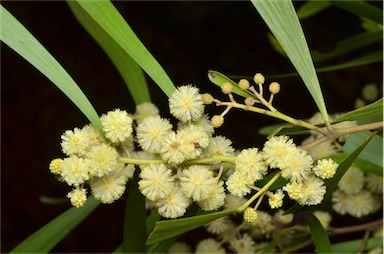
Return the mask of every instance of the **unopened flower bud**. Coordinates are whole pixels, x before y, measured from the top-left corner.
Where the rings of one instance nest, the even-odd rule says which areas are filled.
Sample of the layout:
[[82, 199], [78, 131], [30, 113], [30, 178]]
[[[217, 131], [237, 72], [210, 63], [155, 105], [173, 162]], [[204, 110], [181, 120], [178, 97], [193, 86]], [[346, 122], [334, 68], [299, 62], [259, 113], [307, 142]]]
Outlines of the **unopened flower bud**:
[[273, 94], [275, 95], [276, 94], [280, 91], [280, 87], [279, 83], [275, 82], [272, 82], [269, 86], [269, 91]]
[[244, 212], [243, 217], [245, 222], [254, 223], [256, 222], [258, 215], [257, 217], [257, 213], [255, 209], [248, 207]]
[[209, 105], [210, 104], [214, 101], [214, 99], [212, 95], [208, 93], [205, 93], [201, 95], [203, 104]]
[[254, 77], [254, 82], [257, 84], [263, 84], [265, 81], [265, 77], [260, 73], [256, 73]]
[[238, 85], [241, 89], [246, 90], [250, 87], [250, 85], [249, 81], [245, 79], [241, 79], [238, 83]]
[[220, 115], [216, 115], [212, 117], [211, 121], [212, 125], [214, 128], [218, 128], [221, 127], [224, 122], [224, 117]]
[[227, 83], [224, 83], [221, 88], [221, 89], [224, 94], [228, 94], [232, 93], [232, 83], [231, 85], [228, 81]]
[[52, 160], [49, 165], [50, 172], [54, 174], [60, 174], [61, 172], [61, 168], [63, 163], [63, 159], [59, 158]]

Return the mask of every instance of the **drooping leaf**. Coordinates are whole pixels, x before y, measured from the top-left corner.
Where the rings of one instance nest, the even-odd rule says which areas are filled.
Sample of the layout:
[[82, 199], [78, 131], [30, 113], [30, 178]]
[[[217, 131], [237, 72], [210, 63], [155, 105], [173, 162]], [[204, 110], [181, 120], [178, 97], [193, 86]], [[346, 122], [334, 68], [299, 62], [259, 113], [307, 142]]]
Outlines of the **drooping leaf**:
[[162, 90], [169, 98], [176, 88], [171, 80], [159, 63], [146, 48], [111, 2], [107, 0], [90, 1], [84, 0], [76, 1], [88, 14], [116, 43], [118, 45], [145, 71]]
[[382, 31], [375, 31], [371, 32], [367, 32], [356, 35], [349, 38], [344, 39], [338, 42], [336, 46], [332, 51], [326, 52], [321, 53], [316, 51], [312, 52], [312, 55], [315, 62], [326, 61], [334, 58], [354, 51], [368, 46], [379, 42], [383, 40], [383, 36]]
[[[361, 152], [358, 157], [364, 160], [368, 161], [377, 165], [383, 167], [383, 139], [381, 136], [375, 135], [370, 142]], [[373, 135], [368, 130], [363, 132], [356, 133], [350, 135], [345, 143], [342, 148], [344, 152], [350, 153], [370, 136]]]
[[382, 24], [383, 18], [383, 11], [380, 9], [365, 1], [357, 0], [353, 1], [329, 1], [329, 2], [338, 7], [345, 10], [357, 15], [374, 21], [380, 24]]
[[141, 193], [138, 188], [139, 175], [139, 170], [135, 170], [134, 176], [130, 181], [130, 186], [126, 205], [124, 221], [124, 236], [123, 247], [124, 253], [144, 253], [146, 250], [145, 243], [147, 235], [146, 228], [145, 197]]
[[11, 14], [2, 6], [0, 6], [0, 14], [1, 26], [0, 39], [18, 54], [31, 64], [45, 76], [65, 94], [81, 111], [98, 130], [102, 133], [101, 123], [98, 114], [80, 88], [66, 71], [59, 63], [31, 33]]
[[326, 123], [330, 122], [321, 89], [306, 40], [302, 29], [294, 8], [292, 2], [288, 0], [277, 1], [271, 0], [251, 0], [257, 10], [285, 51], [290, 60], [300, 75], [313, 98]]
[[227, 215], [232, 214], [236, 212], [235, 210], [226, 210], [224, 211], [216, 212], [207, 214], [190, 217], [178, 219], [158, 221], [155, 227], [148, 237], [147, 241], [147, 245], [158, 243], [162, 241], [173, 237], [178, 236], [184, 233], [199, 227], [209, 222]]
[[[383, 61], [383, 51], [379, 51], [373, 53], [362, 56], [340, 64], [328, 66], [326, 67], [317, 68], [318, 73], [334, 71], [351, 68]], [[268, 75], [268, 77], [272, 79], [276, 79], [294, 77], [298, 76], [298, 73], [282, 73], [284, 74]], [[235, 77], [237, 76], [232, 76]]]
[[377, 116], [383, 116], [383, 99], [381, 99], [377, 101], [358, 109], [349, 112], [342, 115], [335, 120], [334, 123], [336, 123], [344, 121], [350, 121], [362, 119]]
[[316, 249], [316, 253], [333, 253], [329, 239], [327, 234], [317, 217], [311, 213], [306, 213], [306, 214], [309, 219], [309, 224], [311, 231], [312, 239]]
[[84, 11], [76, 1], [68, 1], [68, 4], [78, 20], [87, 31], [101, 47], [114, 64], [125, 82], [134, 100], [135, 104], [139, 104], [145, 102], [150, 102], [151, 100], [149, 92], [143, 71], [124, 49], [119, 46], [110, 36], [107, 32], [96, 23], [93, 18], [90, 17], [88, 13]]
[[309, 2], [305, 2], [297, 11], [297, 14], [298, 18], [302, 20], [306, 18], [310, 17], [326, 9], [332, 5], [329, 2], [325, 1], [307, 1]]
[[92, 196], [88, 198], [88, 199], [84, 207], [80, 208], [71, 208], [50, 222], [30, 236], [11, 251], [11, 253], [48, 253], [54, 247], [79, 224], [101, 203]]

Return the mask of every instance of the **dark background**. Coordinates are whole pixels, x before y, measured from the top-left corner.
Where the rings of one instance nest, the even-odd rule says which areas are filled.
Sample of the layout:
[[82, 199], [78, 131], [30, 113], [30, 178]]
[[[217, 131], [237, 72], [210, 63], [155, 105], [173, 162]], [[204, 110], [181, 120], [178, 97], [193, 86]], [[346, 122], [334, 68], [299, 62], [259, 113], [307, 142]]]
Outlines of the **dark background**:
[[[55, 180], [48, 170], [48, 164], [54, 158], [63, 156], [60, 146], [60, 136], [65, 130], [83, 126], [89, 122], [76, 107], [46, 78], [9, 48], [2, 44], [1, 51], [1, 212], [1, 252], [8, 252], [28, 236], [69, 208], [70, 204], [48, 205], [39, 201], [42, 196], [58, 198], [64, 197], [70, 189], [66, 185]], [[176, 85], [193, 84], [199, 87], [202, 92], [210, 92], [224, 100], [217, 87], [209, 82], [206, 73], [211, 69], [227, 74], [252, 76], [257, 72], [262, 72], [270, 83], [267, 75], [279, 74], [294, 71], [289, 61], [274, 51], [267, 39], [267, 28], [250, 2], [113, 2], [142, 41], [163, 67]], [[16, 17], [48, 50], [62, 65], [80, 86], [99, 114], [118, 107], [134, 112], [134, 105], [130, 95], [118, 73], [101, 49], [83, 29], [71, 13], [65, 2], [38, 2], [2, 1], [2, 5]], [[112, 205], [101, 205], [96, 211], [54, 248], [53, 252], [112, 252], [122, 241], [123, 218], [126, 194]], [[318, 74], [330, 113], [351, 110], [364, 85], [373, 82], [382, 87], [382, 64], [372, 64], [367, 66], [334, 72]], [[363, 32], [359, 18], [334, 6], [326, 11], [302, 22], [311, 49], [322, 51], [332, 50], [338, 40]], [[254, 115], [238, 110], [234, 110], [227, 115], [225, 124], [217, 133], [229, 137], [237, 148], [260, 146], [265, 139], [257, 133], [259, 127], [278, 122], [261, 115]], [[282, 86], [281, 92], [275, 100], [276, 108], [297, 118], [306, 118], [316, 112], [316, 106], [299, 78], [277, 79]], [[165, 96], [148, 77], [152, 97], [164, 116], [169, 115]], [[372, 52], [369, 48], [338, 58], [328, 63], [336, 64], [367, 52]], [[207, 110], [212, 114], [223, 111], [211, 105]], [[295, 6], [301, 6], [302, 2], [295, 2]], [[381, 2], [371, 2], [380, 7]]]

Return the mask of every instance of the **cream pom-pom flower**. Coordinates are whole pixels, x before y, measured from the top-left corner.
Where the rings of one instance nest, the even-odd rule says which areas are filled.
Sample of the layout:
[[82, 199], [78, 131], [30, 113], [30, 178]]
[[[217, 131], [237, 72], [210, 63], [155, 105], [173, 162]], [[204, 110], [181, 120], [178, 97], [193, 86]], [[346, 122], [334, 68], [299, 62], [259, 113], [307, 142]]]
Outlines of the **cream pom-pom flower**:
[[204, 111], [204, 107], [201, 95], [199, 92], [199, 89], [190, 85], [185, 86], [181, 86], [170, 96], [169, 101], [170, 113], [179, 120], [183, 122], [191, 121], [195, 121], [199, 119], [203, 115]]

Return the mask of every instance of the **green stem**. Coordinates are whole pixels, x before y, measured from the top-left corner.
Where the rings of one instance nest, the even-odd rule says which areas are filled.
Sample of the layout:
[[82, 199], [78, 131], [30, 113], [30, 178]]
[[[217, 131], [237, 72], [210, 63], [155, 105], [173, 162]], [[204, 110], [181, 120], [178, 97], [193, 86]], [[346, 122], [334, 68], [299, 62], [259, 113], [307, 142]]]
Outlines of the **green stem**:
[[248, 207], [249, 207], [252, 202], [253, 202], [260, 196], [267, 191], [274, 182], [280, 177], [281, 173], [279, 172], [265, 185], [253, 196], [246, 202], [241, 206], [236, 209], [237, 212], [242, 212]]
[[119, 157], [118, 160], [120, 162], [127, 164], [143, 165], [154, 164], [166, 164], [166, 161], [162, 160], [150, 160], [136, 159], [123, 157]]
[[221, 102], [220, 106], [221, 105], [230, 106], [237, 108], [239, 108], [258, 113], [270, 116], [285, 121], [294, 125], [303, 127], [307, 129], [312, 130], [324, 135], [327, 135], [328, 132], [325, 130], [316, 126], [301, 120], [296, 119], [286, 115], [278, 111], [273, 111], [273, 112], [268, 110], [256, 107], [251, 106], [247, 106], [243, 104], [230, 102]]
[[229, 156], [217, 155], [213, 155], [212, 157], [197, 159], [187, 160], [189, 161], [184, 162], [184, 164], [196, 164], [201, 163], [201, 164], [205, 163], [216, 162], [228, 162], [235, 163], [237, 157], [235, 156]]

